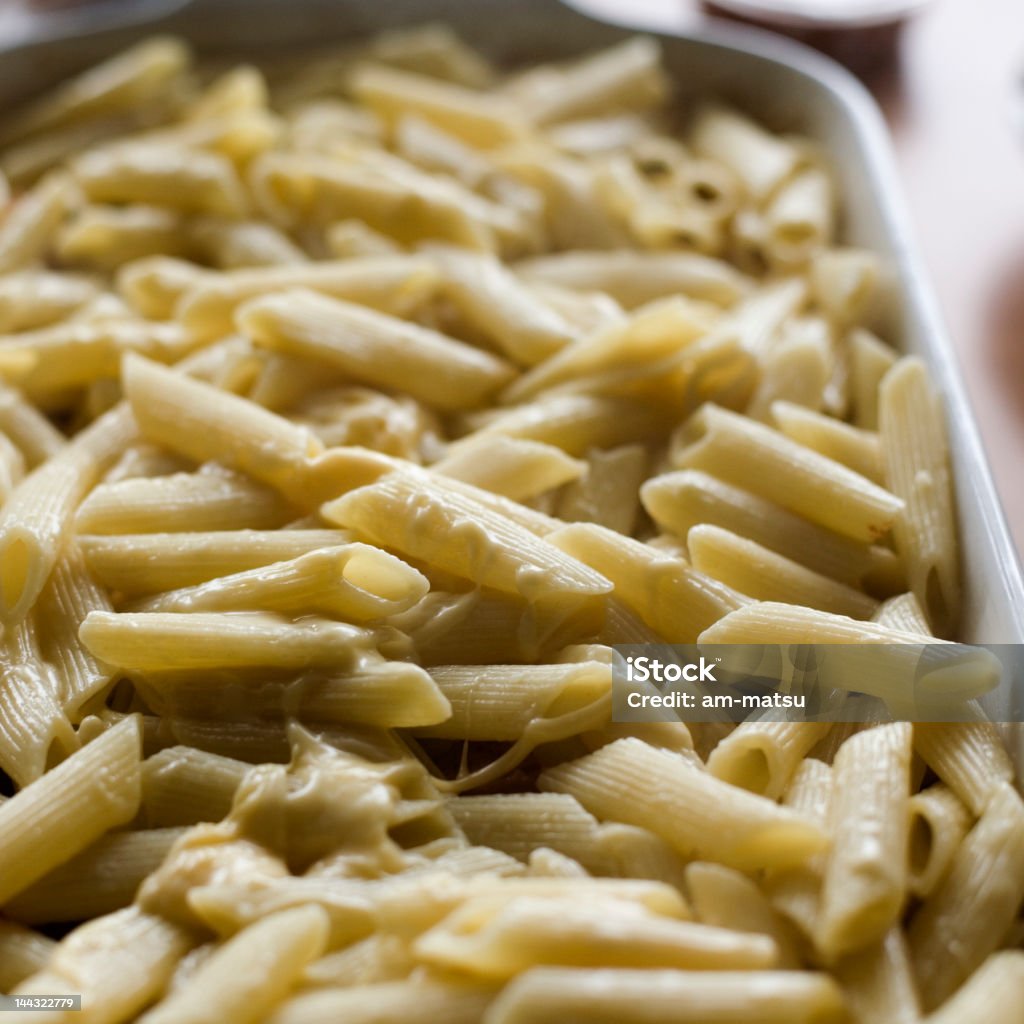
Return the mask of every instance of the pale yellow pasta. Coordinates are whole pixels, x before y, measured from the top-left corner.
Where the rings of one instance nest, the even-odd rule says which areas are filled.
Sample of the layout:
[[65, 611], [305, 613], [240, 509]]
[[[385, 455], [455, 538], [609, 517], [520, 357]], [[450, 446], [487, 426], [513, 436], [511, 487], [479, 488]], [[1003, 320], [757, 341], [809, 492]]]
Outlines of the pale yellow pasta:
[[747, 790], [775, 799], [781, 797], [795, 774], [805, 762], [807, 754], [831, 728], [831, 722], [794, 722], [759, 720], [749, 720], [742, 723], [716, 746], [707, 760], [708, 771], [716, 777]]
[[[683, 854], [696, 854], [740, 868], [797, 865], [828, 845], [825, 833], [806, 819], [763, 798], [731, 787], [694, 767], [689, 761], [670, 752], [657, 750], [636, 739], [622, 739], [580, 760], [545, 771], [541, 777], [541, 788], [571, 794], [599, 818], [617, 820], [648, 829], [662, 836]], [[658, 777], [663, 785], [655, 789], [641, 780]]]
[[779, 433], [720, 407], [707, 406], [688, 421], [678, 439], [672, 462], [679, 468], [699, 469], [720, 476], [729, 483], [745, 487], [822, 526], [855, 540], [871, 542], [886, 534], [904, 510], [904, 501], [848, 468], [793, 441]]
[[64, 435], [58, 430], [15, 389], [0, 384], [0, 429], [18, 449], [25, 461], [27, 468], [33, 469], [41, 463], [58, 454], [66, 442]]
[[38, 405], [46, 407], [66, 400], [67, 394], [104, 378], [117, 377], [122, 353], [136, 351], [158, 359], [173, 360], [186, 354], [190, 344], [178, 324], [137, 321], [102, 320], [91, 323], [69, 321], [35, 331], [7, 336], [0, 340], [0, 360], [21, 354], [33, 357], [25, 363], [24, 370], [8, 372], [8, 379]]
[[77, 506], [101, 472], [135, 433], [135, 429], [125, 409], [119, 407], [101, 417], [83, 431], [54, 457], [38, 467], [17, 486], [0, 511], [0, 619], [9, 625], [22, 620], [42, 590], [48, 576], [59, 556], [60, 544]]
[[64, 173], [54, 172], [35, 185], [21, 201], [13, 206], [0, 224], [0, 272], [22, 269], [31, 265], [46, 252], [52, 240], [53, 233], [67, 212], [79, 202], [80, 198], [72, 180]]
[[116, 276], [117, 290], [130, 306], [143, 316], [154, 319], [165, 319], [173, 316], [177, 303], [185, 292], [197, 286], [205, 275], [204, 269], [187, 261], [161, 255], [133, 261], [121, 267]]
[[120, 613], [92, 611], [79, 631], [86, 648], [102, 661], [125, 669], [143, 671], [253, 666], [297, 668], [319, 665], [341, 668], [353, 665], [360, 655], [375, 648], [376, 636], [372, 631], [342, 623], [310, 617], [292, 622], [275, 614], [258, 612]]
[[431, 467], [434, 472], [519, 501], [523, 501], [577, 479], [587, 472], [586, 467], [554, 446], [535, 441], [496, 434], [472, 436]]
[[799, 264], [811, 258], [832, 239], [834, 227], [834, 199], [831, 180], [823, 169], [811, 166], [802, 170], [779, 188], [765, 209], [766, 238], [765, 245], [770, 259], [785, 265]]
[[498, 434], [552, 444], [577, 457], [586, 455], [589, 449], [609, 448], [632, 442], [649, 440], [664, 432], [672, 418], [664, 409], [652, 404], [629, 399], [582, 394], [553, 394], [487, 417], [475, 434]]
[[856, 249], [831, 249], [817, 255], [810, 268], [810, 283], [815, 301], [829, 319], [842, 326], [857, 322], [869, 310], [880, 276], [879, 258], [869, 251]]
[[86, 651], [79, 638], [80, 626], [90, 612], [97, 610], [112, 611], [109, 597], [92, 577], [77, 546], [68, 544], [55, 566], [40, 597], [38, 608], [45, 625], [41, 632], [41, 651], [55, 669], [61, 685], [56, 695], [65, 711], [76, 720], [80, 719], [84, 708], [107, 688], [113, 677], [109, 669], [99, 663]]
[[946, 875], [913, 916], [908, 932], [911, 961], [919, 981], [922, 1000], [927, 1009], [934, 1009], [955, 992], [1000, 944], [1011, 925], [1024, 894], [1024, 806], [1018, 793], [1008, 783], [1000, 783], [994, 790], [980, 818], [959, 847]]
[[358, 217], [377, 230], [406, 244], [429, 240], [449, 242], [479, 251], [495, 251], [503, 245], [523, 249], [530, 235], [519, 213], [482, 197], [452, 179], [427, 174], [381, 150], [370, 151], [354, 147], [347, 151], [348, 160], [341, 161], [316, 154], [297, 155], [269, 153], [255, 161], [249, 176], [256, 203], [273, 218], [287, 225], [302, 221], [331, 222]]
[[875, 483], [881, 483], [883, 478], [880, 437], [875, 433], [868, 432], [791, 403], [779, 401], [771, 404], [771, 415], [781, 431], [787, 436], [841, 463]]
[[265, 1016], [268, 1009], [284, 998], [304, 967], [323, 952], [327, 936], [327, 914], [320, 908], [311, 906], [282, 912], [253, 925], [222, 946], [207, 959], [179, 992], [175, 992], [139, 1019], [146, 1024], [169, 1024], [211, 1022], [229, 1019], [238, 1022], [255, 1022]]
[[28, 270], [21, 272], [5, 274], [0, 279], [0, 331], [4, 334], [43, 327], [65, 318], [96, 297], [99, 290], [97, 284], [84, 276], [40, 270]]
[[[0, 151], [0, 990], [26, 996], [82, 995], [82, 1010], [38, 1009], [50, 1024], [338, 1024], [883, 1024], [1016, 1018], [1020, 913], [1024, 892], [1024, 815], [1005, 729], [987, 720], [1005, 669], [986, 649], [953, 642], [960, 585], [949, 459], [936, 393], [922, 367], [867, 331], [899, 329], [887, 263], [856, 247], [833, 155], [815, 138], [780, 133], [691, 91], [688, 70], [654, 40], [602, 30], [608, 49], [539, 67], [499, 68], [437, 24], [244, 64], [200, 63], [174, 38], [145, 41], [4, 115]], [[621, 722], [620, 644], [689, 645], [705, 659], [717, 645], [813, 645], [818, 680], [805, 721], [770, 708], [672, 717], [653, 705]]]
[[40, 779], [25, 788], [0, 807], [0, 868], [0, 902], [4, 903], [85, 848], [111, 828], [127, 823], [137, 812], [141, 797], [140, 755], [141, 751], [140, 722], [133, 717], [112, 728]]
[[46, 875], [5, 905], [5, 913], [17, 920], [31, 924], [85, 920], [120, 910], [131, 903], [141, 882], [159, 867], [173, 844], [185, 831], [181, 828], [164, 828], [132, 832], [114, 832], [102, 837], [84, 851]]
[[884, 464], [886, 484], [905, 504], [894, 525], [895, 540], [906, 561], [909, 584], [937, 635], [947, 635], [956, 624], [959, 608], [959, 566], [956, 545], [956, 525], [945, 422], [938, 395], [930, 383], [925, 365], [918, 359], [907, 357], [886, 374], [879, 388], [879, 428], [885, 452]]
[[795, 930], [771, 906], [757, 884], [738, 870], [709, 862], [693, 861], [686, 867], [684, 884], [696, 917], [699, 921], [713, 926], [770, 938], [776, 947], [775, 966], [797, 969], [799, 961]]
[[937, 784], [912, 795], [909, 804], [909, 835], [908, 890], [919, 898], [927, 897], [943, 879], [971, 823], [970, 814], [958, 797], [942, 784]]
[[403, 115], [415, 113], [474, 146], [484, 149], [514, 141], [525, 134], [525, 117], [513, 102], [504, 103], [499, 99], [424, 75], [369, 65], [356, 70], [350, 81], [350, 87], [356, 99], [391, 126]]
[[775, 406], [782, 402], [791, 403], [802, 409], [814, 410], [825, 404], [833, 362], [831, 347], [827, 329], [817, 321], [809, 320], [791, 328], [763, 355], [761, 379], [747, 409], [747, 415], [762, 421], [778, 420], [774, 413]]
[[726, 262], [686, 252], [660, 253], [656, 252], [640, 253], [578, 251], [535, 258], [517, 263], [516, 270], [528, 281], [556, 285], [576, 290], [590, 290], [607, 294], [627, 308], [634, 308], [652, 301], [681, 293], [692, 298], [730, 307], [748, 290], [749, 281]]
[[448, 1024], [476, 1024], [493, 997], [494, 987], [459, 982], [428, 979], [385, 982], [298, 994], [287, 1000], [267, 1019], [268, 1024], [331, 1024], [342, 1019], [351, 1024], [399, 1024], [427, 1024], [442, 1019]]
[[21, 452], [5, 434], [0, 434], [0, 506], [4, 502], [17, 484], [25, 475], [25, 461]]
[[927, 1018], [930, 1024], [955, 1024], [972, 1018], [994, 1024], [1012, 1024], [1024, 991], [1024, 954], [1015, 949], [992, 954], [960, 989], [934, 1013]]
[[[180, 668], [180, 658], [172, 667], [132, 671], [134, 683], [149, 707], [162, 716], [193, 720], [235, 720], [242, 716], [253, 716], [264, 722], [294, 718], [309, 722], [377, 726], [381, 728], [420, 728], [433, 726], [452, 717], [452, 704], [424, 668], [402, 661], [370, 661], [348, 668], [336, 653], [337, 667], [327, 664], [331, 656], [305, 656], [313, 665], [294, 664], [301, 656], [246, 654], [234, 655], [230, 647], [225, 654], [212, 657], [222, 671], [216, 685], [192, 663]], [[254, 682], [252, 670], [271, 661], [278, 672]], [[231, 659], [251, 664], [224, 664]], [[323, 624], [313, 620], [311, 628]]]
[[146, 913], [134, 906], [89, 922], [73, 931], [62, 940], [45, 966], [15, 987], [15, 994], [81, 994], [84, 1011], [51, 1010], [43, 1019], [51, 1024], [79, 1021], [83, 1024], [112, 1024], [135, 1016], [162, 993], [178, 962], [197, 942], [189, 931], [158, 916]]
[[833, 843], [825, 868], [817, 943], [825, 956], [833, 959], [879, 941], [896, 920], [905, 898], [909, 836], [909, 795], [912, 727], [907, 723], [895, 723], [856, 733], [839, 748], [833, 767], [834, 794], [831, 810]]
[[976, 817], [982, 814], [991, 796], [1003, 783], [1012, 782], [1014, 775], [1013, 767], [996, 726], [988, 722], [967, 722], [957, 723], [924, 722], [915, 724], [914, 743], [916, 752], [936, 774], [964, 803]]
[[441, 291], [455, 304], [466, 321], [489, 337], [510, 359], [522, 365], [532, 366], [548, 358], [575, 340], [575, 329], [557, 310], [541, 301], [503, 265], [492, 257], [451, 249], [440, 249], [433, 253], [441, 272]]
[[897, 360], [897, 353], [868, 330], [856, 329], [850, 333], [848, 342], [850, 351], [851, 391], [853, 410], [853, 422], [861, 428], [876, 430], [879, 425], [879, 384]]
[[128, 595], [160, 592], [196, 586], [218, 577], [231, 575], [300, 556], [319, 549], [346, 543], [351, 538], [344, 531], [320, 529], [288, 530], [226, 529], [212, 532], [192, 531], [177, 533], [130, 533], [109, 535], [80, 534], [77, 539], [92, 573], [101, 585]]
[[41, 969], [52, 954], [57, 943], [40, 933], [11, 921], [1, 921], [0, 926], [0, 992], [8, 992], [27, 977]]
[[924, 637], [930, 636], [930, 628], [926, 618], [915, 596], [910, 592], [896, 595], [881, 603], [873, 616], [875, 622], [910, 633], [916, 632]]
[[196, 340], [211, 340], [233, 331], [235, 310], [247, 300], [272, 292], [296, 288], [303, 288], [399, 316], [409, 314], [433, 292], [438, 276], [430, 263], [422, 258], [402, 256], [248, 268], [200, 278], [184, 291], [173, 312]]
[[162, 91], [170, 87], [191, 61], [189, 50], [180, 40], [168, 37], [155, 37], [144, 41], [68, 80], [19, 112], [17, 117], [5, 123], [2, 139], [4, 143], [68, 124], [80, 118], [130, 109], [156, 99]]
[[214, 153], [197, 150], [189, 151], [162, 143], [134, 143], [101, 148], [83, 155], [73, 165], [74, 176], [90, 200], [103, 203], [142, 203], [163, 206], [184, 212], [239, 217], [246, 211], [246, 197], [235, 169], [227, 159]]
[[[800, 866], [769, 873], [765, 880], [765, 891], [772, 905], [799, 928], [806, 937], [810, 938], [815, 934], [820, 908], [821, 887], [826, 861], [825, 854], [819, 853]], [[793, 809], [824, 829], [829, 827], [833, 795], [833, 776], [831, 767], [822, 761], [808, 757], [800, 764], [783, 796], [782, 804]]]
[[859, 1024], [882, 1020], [896, 1024], [917, 1024], [921, 1019], [920, 1002], [903, 932], [898, 926], [893, 926], [878, 943], [844, 959], [837, 965], [837, 975], [853, 1019]]
[[189, 242], [195, 246], [218, 268], [228, 270], [251, 267], [285, 265], [306, 262], [308, 258], [302, 249], [278, 228], [257, 220], [236, 221], [224, 218], [203, 217], [194, 219], [188, 226]]
[[329, 520], [377, 542], [384, 541], [407, 555], [473, 581], [509, 593], [518, 593], [537, 606], [557, 606], [567, 618], [575, 614], [586, 615], [599, 606], [613, 584], [582, 562], [474, 499], [446, 487], [443, 483], [398, 473], [385, 476], [377, 483], [355, 490], [321, 510]]
[[25, 786], [41, 777], [50, 765], [74, 750], [77, 744], [68, 716], [62, 706], [63, 690], [60, 677], [43, 657], [34, 620], [29, 617], [9, 629], [0, 648], [0, 767], [20, 786]]
[[516, 740], [522, 735], [533, 720], [568, 715], [588, 709], [611, 692], [611, 675], [609, 667], [596, 661], [555, 665], [438, 666], [430, 670], [431, 677], [451, 704], [451, 715], [444, 723], [422, 732], [427, 735], [465, 739], [494, 740]]
[[624, 902], [598, 899], [584, 905], [567, 899], [526, 897], [505, 901], [480, 897], [467, 903], [416, 941], [413, 951], [429, 963], [444, 968], [461, 970], [485, 978], [504, 980], [534, 966], [546, 964], [571, 966], [668, 967], [699, 969], [761, 968], [773, 966], [777, 956], [774, 942], [766, 936], [756, 936], [709, 925], [663, 917]]
[[302, 973], [302, 989], [321, 988], [329, 989], [344, 988], [402, 979], [409, 974], [415, 963], [405, 942], [397, 936], [384, 934], [375, 934], [344, 949], [327, 954], [308, 965]]
[[817, 608], [838, 614], [862, 619], [871, 617], [876, 607], [876, 602], [861, 592], [817, 573], [758, 544], [754, 541], [709, 524], [702, 524], [692, 528], [685, 537], [693, 568], [728, 585], [740, 593], [758, 600], [774, 601]]
[[[738, 608], [705, 630], [699, 637], [700, 644], [841, 644], [846, 646], [833, 657], [822, 652], [817, 664], [817, 684], [878, 697], [897, 714], [913, 716], [916, 712], [930, 717], [955, 715], [954, 722], [975, 713], [970, 702], [995, 688], [1001, 671], [999, 660], [982, 648], [967, 648], [880, 625], [813, 609], [770, 602], [759, 602]], [[951, 670], [949, 675], [929, 670], [941, 667]]]
[[58, 232], [55, 242], [56, 255], [63, 264], [92, 271], [111, 272], [132, 261], [160, 255], [186, 257], [192, 252], [184, 221], [179, 214], [160, 207], [141, 205], [121, 206], [90, 204], [77, 212]]
[[342, 259], [348, 259], [395, 255], [402, 253], [402, 247], [387, 236], [371, 228], [359, 219], [346, 219], [331, 225], [325, 232], [326, 242], [332, 256]]
[[692, 527], [707, 523], [745, 537], [817, 572], [851, 585], [861, 586], [874, 561], [872, 548], [810, 522], [770, 501], [697, 470], [683, 470], [652, 477], [641, 486], [640, 494], [644, 507], [659, 525], [685, 539]]
[[596, 524], [578, 524], [563, 527], [549, 537], [550, 542], [614, 582], [617, 597], [665, 640], [672, 643], [691, 643], [709, 625], [745, 602], [744, 598], [729, 587], [697, 571], [681, 558], [674, 558]]
[[637, 38], [602, 51], [563, 68], [554, 69], [542, 68], [515, 81], [508, 92], [525, 106], [531, 120], [543, 124], [568, 120], [611, 109], [644, 109], [657, 103], [664, 95], [667, 85], [659, 63], [659, 47], [652, 39]]
[[558, 497], [556, 508], [559, 518], [571, 521], [583, 521], [594, 522], [627, 536], [633, 534], [640, 512], [638, 489], [646, 474], [650, 460], [646, 447], [638, 444], [630, 444], [607, 449], [593, 449], [587, 456], [587, 467], [582, 477], [565, 488]]
[[382, 550], [364, 544], [351, 544], [338, 547], [322, 547], [289, 561], [282, 561], [228, 576], [222, 576], [194, 587], [165, 593], [133, 606], [135, 611], [162, 612], [269, 610], [300, 614], [319, 614], [351, 622], [366, 622], [401, 613], [422, 598], [429, 588], [428, 582], [417, 570]]
[[542, 392], [577, 378], [586, 378], [610, 372], [626, 373], [627, 365], [631, 371], [677, 353], [706, 332], [712, 321], [705, 311], [678, 297], [645, 306], [623, 321], [581, 339], [551, 356], [540, 365], [528, 371], [506, 389], [504, 397], [512, 403], [532, 399]]
[[[199, 473], [174, 473], [164, 476], [131, 478], [97, 486], [79, 508], [75, 518], [75, 527], [79, 532], [93, 535], [162, 534], [178, 529], [199, 531], [245, 529], [261, 530], [283, 525], [298, 515], [297, 510], [275, 492], [241, 475], [217, 469]], [[140, 580], [132, 584], [131, 589], [138, 589]]]
[[794, 145], [765, 131], [748, 118], [719, 106], [709, 106], [700, 111], [693, 129], [693, 144], [698, 151], [727, 165], [743, 183], [754, 200], [763, 200], [776, 190], [783, 181], [790, 176], [800, 162], [800, 153]]
[[334, 365], [352, 377], [378, 387], [403, 391], [438, 409], [449, 411], [478, 407], [514, 376], [514, 370], [504, 361], [441, 334], [371, 310], [306, 291], [290, 291], [277, 296], [254, 300], [239, 311], [238, 322], [243, 331], [258, 343], [273, 350]]
[[826, 975], [798, 972], [714, 972], [655, 970], [578, 970], [535, 967], [510, 984], [492, 1006], [485, 1024], [553, 1024], [572, 1019], [585, 1020], [590, 1024], [644, 1024], [652, 1020], [671, 1021], [675, 1024], [723, 1024], [741, 1020], [757, 1024], [826, 1024], [842, 1020], [843, 1006], [839, 990]]
[[123, 367], [125, 392], [142, 435], [199, 462], [214, 458], [288, 493], [295, 494], [301, 489], [298, 478], [305, 463], [322, 451], [322, 446], [310, 432], [245, 400], [136, 356], [126, 356]]

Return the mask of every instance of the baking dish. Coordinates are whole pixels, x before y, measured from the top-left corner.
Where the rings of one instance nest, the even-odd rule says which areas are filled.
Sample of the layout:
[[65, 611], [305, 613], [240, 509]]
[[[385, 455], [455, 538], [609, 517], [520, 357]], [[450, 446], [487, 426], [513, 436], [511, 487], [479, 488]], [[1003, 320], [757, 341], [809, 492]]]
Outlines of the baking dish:
[[[727, 98], [777, 130], [796, 131], [818, 140], [829, 155], [845, 196], [845, 240], [883, 253], [892, 270], [884, 317], [886, 338], [925, 359], [945, 397], [949, 420], [964, 558], [964, 613], [960, 638], [971, 643], [1024, 643], [1024, 577], [1001, 511], [951, 345], [911, 241], [884, 125], [872, 100], [856, 80], [836, 64], [797, 44], [752, 30], [721, 27], [678, 36], [661, 35], [666, 66], [674, 77], [681, 105], [697, 95], [714, 94]], [[184, 35], [203, 52], [260, 55], [339, 40], [428, 21], [445, 22], [476, 47], [503, 64], [559, 59], [616, 42], [635, 29], [595, 20], [555, 0], [288, 0], [164, 0], [145, 4], [145, 18], [136, 4], [108, 2], [91, 9], [90, 17], [49, 18], [37, 38], [0, 49], [0, 94], [7, 103], [32, 93], [144, 35], [159, 31]]]

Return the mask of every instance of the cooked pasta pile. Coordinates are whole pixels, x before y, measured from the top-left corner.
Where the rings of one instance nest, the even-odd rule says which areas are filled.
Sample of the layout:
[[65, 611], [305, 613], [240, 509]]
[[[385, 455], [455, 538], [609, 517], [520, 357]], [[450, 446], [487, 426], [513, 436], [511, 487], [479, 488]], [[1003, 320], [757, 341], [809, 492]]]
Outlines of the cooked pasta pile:
[[1011, 1022], [1023, 1000], [1024, 806], [992, 723], [866, 726], [751, 720], [736, 726], [611, 721], [611, 645], [653, 642], [900, 642], [955, 636], [960, 586], [942, 406], [919, 359], [900, 356], [873, 332], [881, 272], [874, 255], [838, 244], [836, 190], [825, 157], [807, 140], [770, 133], [740, 113], [711, 104], [677, 112], [655, 42], [638, 38], [577, 62], [502, 75], [443, 29], [432, 26], [271, 68], [198, 69], [180, 41], [148, 40], [8, 115], [0, 127], [0, 166], [10, 189], [0, 226], [0, 857], [0, 992], [82, 995], [83, 1011], [41, 1010], [34, 1021], [505, 1024], [672, 1022]]

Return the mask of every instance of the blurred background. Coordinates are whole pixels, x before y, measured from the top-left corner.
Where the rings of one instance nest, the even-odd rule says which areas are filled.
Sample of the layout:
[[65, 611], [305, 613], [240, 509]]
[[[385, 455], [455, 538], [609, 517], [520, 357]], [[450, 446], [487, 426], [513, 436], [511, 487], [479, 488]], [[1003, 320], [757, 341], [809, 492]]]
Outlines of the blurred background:
[[[876, 96], [890, 125], [917, 238], [949, 328], [1018, 550], [1024, 554], [1024, 0], [716, 0], [714, 15], [742, 13], [764, 21], [775, 8], [774, 25], [830, 52], [851, 66]], [[571, 0], [580, 9], [637, 27], [672, 31], [694, 26], [712, 15], [712, 4], [697, 0]], [[33, 33], [37, 18], [59, 9], [84, 7], [80, 0], [0, 0], [0, 39], [7, 41]], [[833, 24], [823, 30], [798, 15], [802, 11], [824, 11]], [[138, 17], [145, 14], [147, 0], [116, 0]], [[836, 27], [844, 15], [869, 27]], [[115, 0], [91, 0], [95, 5], [110, 6]]]

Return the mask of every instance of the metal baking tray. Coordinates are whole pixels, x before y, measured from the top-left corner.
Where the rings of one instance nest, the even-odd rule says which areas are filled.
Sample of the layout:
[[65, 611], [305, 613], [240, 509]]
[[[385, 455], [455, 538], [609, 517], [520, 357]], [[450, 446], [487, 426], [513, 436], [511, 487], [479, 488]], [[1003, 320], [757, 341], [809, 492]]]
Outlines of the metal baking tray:
[[[863, 87], [837, 64], [795, 43], [754, 30], [724, 27], [659, 37], [682, 104], [703, 93], [723, 96], [775, 129], [801, 132], [819, 141], [830, 156], [844, 193], [844, 240], [873, 249], [888, 257], [891, 279], [886, 314], [887, 339], [926, 360], [944, 396], [951, 436], [962, 544], [965, 594], [960, 640], [978, 643], [1024, 643], [1024, 579], [998, 500], [953, 351], [910, 236], [889, 141], [879, 111]], [[44, 18], [33, 37], [0, 45], [0, 99], [6, 106], [154, 31], [179, 33], [207, 55], [237, 54], [255, 60], [311, 45], [322, 46], [387, 29], [441, 21], [500, 63], [517, 64], [563, 58], [617, 42], [634, 30], [594, 20], [558, 0], [102, 0], [71, 13]]]

